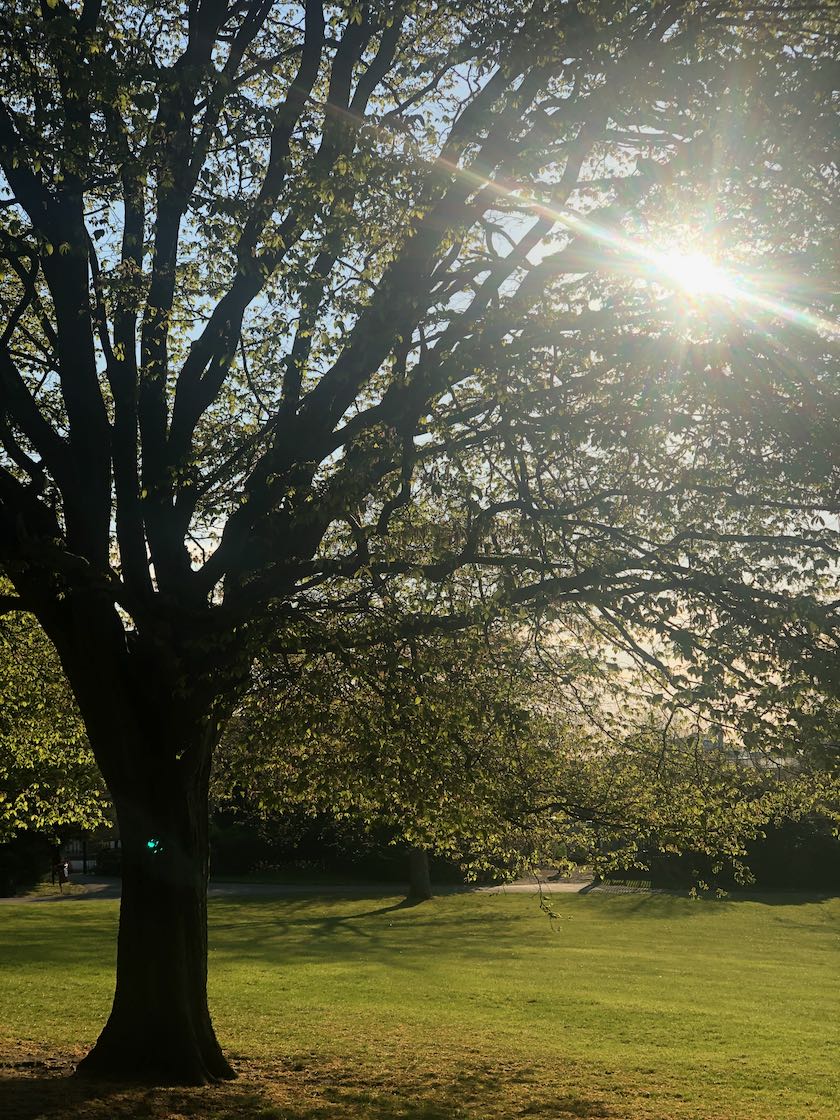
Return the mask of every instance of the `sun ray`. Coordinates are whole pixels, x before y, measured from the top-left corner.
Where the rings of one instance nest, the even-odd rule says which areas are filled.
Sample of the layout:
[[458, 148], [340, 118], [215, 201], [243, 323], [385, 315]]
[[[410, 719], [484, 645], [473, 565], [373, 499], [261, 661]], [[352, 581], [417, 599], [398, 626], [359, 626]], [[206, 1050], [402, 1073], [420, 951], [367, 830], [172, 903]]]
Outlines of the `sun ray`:
[[[531, 188], [519, 184], [507, 185], [438, 155], [426, 161], [482, 190], [488, 190], [501, 198], [509, 198], [538, 216], [618, 253], [646, 270], [651, 279], [680, 288], [688, 295], [713, 299], [780, 318], [801, 328], [834, 338], [840, 338], [840, 324], [798, 305], [766, 295], [751, 282], [719, 266], [700, 252], [679, 253], [650, 245], [573, 212], [556, 209], [529, 197]], [[358, 124], [355, 114], [327, 103], [317, 102], [324, 112], [340, 115]], [[380, 125], [377, 130], [390, 134], [390, 130]]]
[[465, 175], [480, 185], [526, 205], [532, 212], [619, 253], [648, 268], [651, 278], [680, 287], [689, 294], [715, 298], [775, 316], [800, 327], [835, 338], [840, 337], [840, 324], [802, 307], [767, 295], [748, 282], [716, 264], [700, 252], [680, 253], [652, 246], [579, 215], [550, 207], [522, 196], [522, 190], [506, 186], [450, 163], [449, 169], [461, 176]]

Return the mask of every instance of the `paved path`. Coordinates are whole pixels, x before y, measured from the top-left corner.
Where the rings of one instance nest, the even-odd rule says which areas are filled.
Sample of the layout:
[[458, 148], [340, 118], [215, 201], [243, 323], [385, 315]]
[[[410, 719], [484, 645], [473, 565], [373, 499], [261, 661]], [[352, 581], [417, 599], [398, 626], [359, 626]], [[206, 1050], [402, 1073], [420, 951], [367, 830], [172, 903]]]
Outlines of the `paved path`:
[[[404, 884], [392, 882], [351, 882], [336, 884], [299, 884], [240, 882], [211, 882], [208, 891], [209, 897], [231, 897], [278, 898], [326, 895], [338, 897], [392, 897], [403, 893]], [[73, 900], [80, 901], [112, 900], [120, 898], [120, 881], [113, 878], [76, 877], [73, 884], [85, 890], [35, 894], [0, 899], [0, 903], [28, 902], [36, 904]], [[565, 893], [578, 893], [593, 885], [588, 882], [550, 881], [524, 879], [508, 884], [484, 886], [456, 885], [441, 885], [434, 888], [437, 895], [461, 893], [537, 893], [541, 888], [544, 894]]]

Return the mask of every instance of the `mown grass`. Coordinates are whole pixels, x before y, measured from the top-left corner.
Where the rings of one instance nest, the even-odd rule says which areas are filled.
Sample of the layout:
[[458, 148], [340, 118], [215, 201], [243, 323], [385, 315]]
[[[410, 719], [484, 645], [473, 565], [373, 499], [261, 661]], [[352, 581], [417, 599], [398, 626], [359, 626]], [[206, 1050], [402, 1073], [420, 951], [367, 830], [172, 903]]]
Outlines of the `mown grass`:
[[[211, 903], [211, 1000], [219, 1035], [244, 1076], [219, 1090], [100, 1092], [9, 1068], [0, 1114], [21, 1120], [37, 1116], [101, 1118], [123, 1116], [320, 1120], [331, 1116], [364, 1120], [587, 1116], [652, 1120], [836, 1120], [840, 1114], [838, 1079], [840, 943], [840, 900], [696, 902], [664, 895], [562, 896], [554, 901], [558, 920], [547, 919], [533, 895], [457, 895], [402, 909], [397, 898], [214, 899]], [[69, 899], [56, 903], [7, 903], [0, 908], [0, 1051], [10, 1062], [55, 1056], [58, 1073], [95, 1038], [110, 1002], [117, 909], [115, 902]]]

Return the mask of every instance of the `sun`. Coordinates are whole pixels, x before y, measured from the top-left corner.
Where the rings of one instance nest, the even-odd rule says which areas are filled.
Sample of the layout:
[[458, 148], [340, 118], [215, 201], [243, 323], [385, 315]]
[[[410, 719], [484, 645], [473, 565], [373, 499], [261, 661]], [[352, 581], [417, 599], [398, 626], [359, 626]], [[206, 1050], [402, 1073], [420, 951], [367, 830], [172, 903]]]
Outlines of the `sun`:
[[[676, 291], [685, 312], [706, 315], [723, 310], [765, 331], [777, 329], [772, 325], [781, 321], [826, 337], [840, 339], [840, 323], [817, 312], [778, 297], [774, 292], [783, 290], [773, 272], [754, 260], [749, 269], [725, 267], [717, 263], [713, 257], [697, 250], [682, 250], [641, 240], [600, 224], [587, 217], [534, 204], [532, 208], [542, 217], [564, 226], [566, 231], [605, 247], [640, 279]], [[529, 256], [530, 263], [537, 264], [544, 256], [535, 259]]]
[[702, 253], [690, 253], [670, 252], [661, 254], [660, 268], [667, 278], [677, 284], [691, 296], [714, 296], [728, 286], [728, 277], [710, 258]]
[[[700, 308], [704, 314], [713, 308], [725, 305], [742, 318], [756, 324], [781, 320], [829, 337], [840, 338], [840, 324], [810, 311], [806, 308], [789, 303], [763, 291], [753, 272], [751, 277], [722, 267], [711, 257], [699, 251], [685, 251], [637, 246], [635, 255], [646, 263], [648, 274], [660, 284], [675, 288], [682, 296], [682, 304]], [[772, 280], [772, 272], [765, 272], [765, 280]]]
[[708, 256], [700, 252], [682, 252], [673, 250], [654, 253], [653, 263], [661, 278], [676, 286], [689, 296], [696, 299], [721, 297], [731, 298], [738, 292], [734, 280]]

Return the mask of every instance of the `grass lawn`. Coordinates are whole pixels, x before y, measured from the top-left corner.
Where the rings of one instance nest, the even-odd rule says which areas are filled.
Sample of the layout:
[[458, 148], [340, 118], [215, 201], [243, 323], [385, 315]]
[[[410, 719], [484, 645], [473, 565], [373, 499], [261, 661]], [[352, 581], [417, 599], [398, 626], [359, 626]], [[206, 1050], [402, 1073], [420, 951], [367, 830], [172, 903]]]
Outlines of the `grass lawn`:
[[211, 1001], [219, 1036], [243, 1076], [233, 1084], [202, 1090], [101, 1089], [66, 1080], [70, 1064], [95, 1039], [110, 1003], [117, 902], [85, 900], [4, 904], [0, 909], [0, 1111], [5, 1120], [130, 1117], [286, 1120], [420, 1120], [599, 1117], [627, 1120], [838, 1120], [840, 1105], [837, 1070], [840, 1045], [840, 901], [697, 902], [667, 895], [595, 895], [555, 897], [556, 922], [543, 916], [534, 895], [455, 895], [403, 910], [394, 898], [215, 899], [211, 901]]

